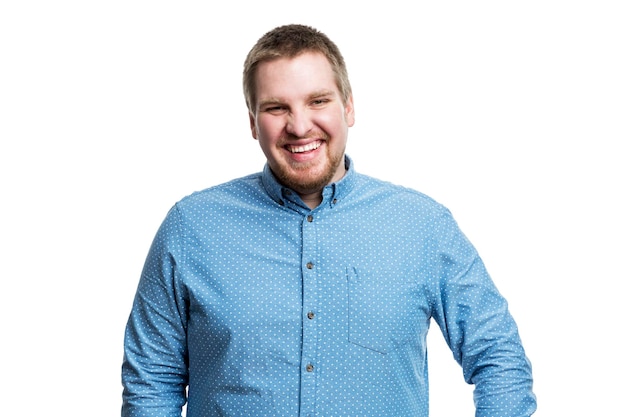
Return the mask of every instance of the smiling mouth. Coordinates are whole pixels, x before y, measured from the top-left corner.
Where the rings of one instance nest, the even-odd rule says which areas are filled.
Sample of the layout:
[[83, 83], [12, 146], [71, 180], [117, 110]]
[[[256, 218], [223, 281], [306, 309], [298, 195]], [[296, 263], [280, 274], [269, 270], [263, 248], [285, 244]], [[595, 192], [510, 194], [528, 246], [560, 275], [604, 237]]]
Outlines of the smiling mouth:
[[321, 146], [322, 142], [320, 141], [316, 141], [314, 142], [300, 146], [290, 145], [286, 146], [286, 148], [289, 152], [294, 153], [302, 153], [311, 151], [317, 149]]

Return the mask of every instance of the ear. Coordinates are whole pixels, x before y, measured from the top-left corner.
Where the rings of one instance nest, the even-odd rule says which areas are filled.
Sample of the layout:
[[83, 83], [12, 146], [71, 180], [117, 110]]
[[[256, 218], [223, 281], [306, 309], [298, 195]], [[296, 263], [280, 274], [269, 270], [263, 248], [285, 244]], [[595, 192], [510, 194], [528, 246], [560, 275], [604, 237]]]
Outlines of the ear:
[[344, 106], [345, 119], [349, 127], [353, 126], [355, 122], [355, 113], [354, 108], [353, 97], [351, 94]]
[[252, 136], [255, 140], [258, 139], [257, 134], [258, 134], [256, 126], [256, 121], [255, 117], [252, 112], [249, 112], [249, 117], [251, 132]]

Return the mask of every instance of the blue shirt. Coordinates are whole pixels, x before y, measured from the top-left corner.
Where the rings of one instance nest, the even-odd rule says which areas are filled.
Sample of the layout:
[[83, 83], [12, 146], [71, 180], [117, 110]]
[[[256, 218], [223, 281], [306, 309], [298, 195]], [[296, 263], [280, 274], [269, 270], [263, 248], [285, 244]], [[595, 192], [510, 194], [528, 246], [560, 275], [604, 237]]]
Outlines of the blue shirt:
[[294, 192], [280, 185], [266, 165], [264, 171], [198, 192], [183, 199], [171, 209], [157, 233], [145, 263], [126, 330], [122, 378], [124, 387], [122, 417], [179, 416], [188, 394], [187, 417], [237, 416], [242, 417], [323, 416], [428, 417], [428, 379], [426, 339], [432, 318], [438, 324], [468, 383], [475, 384], [476, 416], [484, 417], [530, 416], [535, 410], [531, 369], [506, 302], [495, 287], [475, 249], [464, 236], [446, 208], [421, 193], [356, 173], [348, 157], [345, 178], [324, 188], [322, 203], [312, 211]]

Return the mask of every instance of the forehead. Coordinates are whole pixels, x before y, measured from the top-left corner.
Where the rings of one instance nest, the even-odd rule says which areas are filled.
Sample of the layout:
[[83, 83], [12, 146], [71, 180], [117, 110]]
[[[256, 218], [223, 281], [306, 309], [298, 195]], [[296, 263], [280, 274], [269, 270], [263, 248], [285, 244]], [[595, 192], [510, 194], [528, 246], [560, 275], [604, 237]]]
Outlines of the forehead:
[[302, 93], [307, 94], [313, 91], [326, 90], [338, 92], [335, 74], [329, 61], [323, 54], [315, 52], [306, 52], [291, 58], [280, 58], [259, 64], [256, 74], [256, 83], [257, 97], [261, 99], [269, 97], [277, 98], [282, 97], [288, 97]]

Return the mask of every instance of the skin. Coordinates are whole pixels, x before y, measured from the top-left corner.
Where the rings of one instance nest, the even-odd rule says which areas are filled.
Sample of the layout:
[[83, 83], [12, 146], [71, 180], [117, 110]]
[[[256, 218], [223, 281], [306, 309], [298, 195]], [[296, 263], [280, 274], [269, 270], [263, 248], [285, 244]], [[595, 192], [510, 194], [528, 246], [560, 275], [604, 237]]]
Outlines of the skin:
[[354, 123], [354, 110], [352, 96], [344, 103], [338, 88], [332, 68], [326, 57], [319, 53], [305, 52], [293, 58], [282, 58], [261, 63], [256, 72], [257, 105], [249, 114], [252, 137], [258, 141], [271, 169], [281, 183], [297, 192], [305, 203], [311, 208], [317, 207], [322, 201], [322, 191], [325, 186], [340, 179], [345, 175], [344, 156], [349, 129]]

